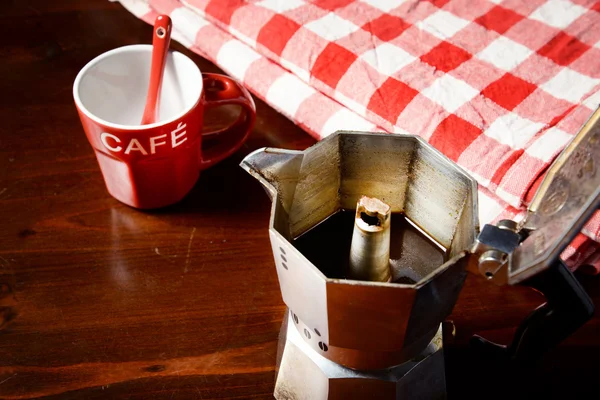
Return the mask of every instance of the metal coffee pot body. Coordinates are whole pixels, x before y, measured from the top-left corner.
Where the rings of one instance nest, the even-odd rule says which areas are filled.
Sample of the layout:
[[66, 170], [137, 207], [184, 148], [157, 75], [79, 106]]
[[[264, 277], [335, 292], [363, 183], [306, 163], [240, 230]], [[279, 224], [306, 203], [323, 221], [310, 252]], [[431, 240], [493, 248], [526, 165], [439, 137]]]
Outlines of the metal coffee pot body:
[[[273, 201], [269, 230], [283, 300], [290, 310], [292, 321], [306, 343], [320, 355], [345, 367], [362, 370], [377, 370], [399, 365], [418, 356], [434, 338], [442, 321], [451, 313], [466, 276], [467, 250], [477, 238], [478, 230], [476, 181], [422, 139], [414, 136], [348, 132], [338, 132], [304, 151], [262, 149], [250, 154], [241, 165], [263, 184]], [[448, 262], [410, 271], [416, 283], [404, 284], [330, 278], [309, 261], [294, 245], [295, 239], [341, 209], [354, 209], [361, 195], [375, 197], [390, 205], [392, 212], [402, 212], [448, 251]], [[409, 271], [392, 268], [392, 281]], [[323, 251], [327, 251], [327, 243], [323, 243]]]
[[[593, 301], [558, 257], [600, 205], [600, 176], [597, 165], [600, 154], [600, 112], [598, 108], [549, 169], [521, 222], [507, 220], [483, 227], [479, 233], [476, 181], [419, 137], [355, 132], [338, 132], [304, 151], [260, 149], [246, 157], [240, 165], [262, 183], [273, 202], [269, 230], [283, 300], [290, 310], [282, 326], [275, 395], [279, 399], [391, 398], [432, 399], [445, 397], [443, 346], [440, 324], [452, 311], [468, 270], [497, 284], [524, 285], [535, 288], [546, 297], [546, 303], [534, 310], [517, 328], [512, 343], [504, 347], [475, 336], [472, 341], [487, 358], [520, 363], [533, 361], [566, 338], [592, 317], [594, 309]], [[307, 259], [294, 245], [294, 240], [341, 209], [360, 209], [357, 200], [365, 195], [382, 202], [382, 209], [401, 212], [447, 250], [447, 262], [413, 268], [414, 284], [393, 283], [408, 272], [391, 264], [391, 283], [330, 278]], [[322, 250], [327, 252], [327, 240], [323, 240]]]

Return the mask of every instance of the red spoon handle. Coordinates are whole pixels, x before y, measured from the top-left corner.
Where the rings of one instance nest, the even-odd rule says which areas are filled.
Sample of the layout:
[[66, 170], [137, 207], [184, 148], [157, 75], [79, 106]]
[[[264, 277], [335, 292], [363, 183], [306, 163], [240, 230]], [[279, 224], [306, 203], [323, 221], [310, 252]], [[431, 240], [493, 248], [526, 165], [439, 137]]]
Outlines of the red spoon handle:
[[159, 15], [156, 20], [154, 25], [153, 44], [150, 78], [146, 104], [142, 119], [142, 125], [151, 124], [157, 121], [159, 104], [159, 97], [162, 84], [163, 74], [170, 42], [172, 25], [171, 17], [164, 15]]

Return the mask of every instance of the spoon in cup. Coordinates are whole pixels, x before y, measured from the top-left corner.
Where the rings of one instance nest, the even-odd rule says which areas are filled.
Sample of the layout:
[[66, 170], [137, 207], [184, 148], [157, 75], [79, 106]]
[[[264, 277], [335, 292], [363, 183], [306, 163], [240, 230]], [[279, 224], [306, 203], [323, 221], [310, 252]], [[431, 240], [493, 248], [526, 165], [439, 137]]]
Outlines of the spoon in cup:
[[166, 15], [159, 15], [155, 21], [153, 35], [150, 78], [149, 85], [145, 107], [141, 123], [143, 125], [151, 124], [157, 121], [159, 105], [159, 99], [167, 56], [171, 37], [172, 22], [170, 17]]

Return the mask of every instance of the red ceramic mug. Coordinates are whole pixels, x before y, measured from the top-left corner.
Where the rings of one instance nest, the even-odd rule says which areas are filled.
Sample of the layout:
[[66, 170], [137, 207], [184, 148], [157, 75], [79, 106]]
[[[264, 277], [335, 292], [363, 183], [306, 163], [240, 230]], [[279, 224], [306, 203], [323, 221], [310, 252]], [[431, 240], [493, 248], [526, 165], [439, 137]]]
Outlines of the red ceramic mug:
[[[193, 187], [201, 171], [224, 159], [239, 149], [249, 135], [255, 120], [255, 105], [248, 91], [232, 78], [216, 74], [202, 74], [194, 62], [180, 52], [170, 52], [167, 58], [160, 98], [158, 122], [148, 125], [141, 125], [149, 80], [152, 45], [134, 45], [118, 48], [103, 54], [88, 63], [79, 73], [74, 82], [73, 94], [76, 106], [87, 137], [94, 150], [109, 193], [124, 203], [137, 208], [148, 209], [166, 206], [181, 200]], [[240, 116], [232, 125], [214, 132], [202, 132], [204, 111], [223, 105], [237, 105], [241, 107]]]

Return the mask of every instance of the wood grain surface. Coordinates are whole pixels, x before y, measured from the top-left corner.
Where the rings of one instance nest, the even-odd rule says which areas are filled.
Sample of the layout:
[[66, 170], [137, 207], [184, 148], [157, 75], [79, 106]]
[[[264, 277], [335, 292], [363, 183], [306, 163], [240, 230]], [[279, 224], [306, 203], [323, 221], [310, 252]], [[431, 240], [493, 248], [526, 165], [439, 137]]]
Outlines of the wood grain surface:
[[[278, 332], [285, 308], [280, 297], [267, 229], [270, 203], [261, 186], [237, 165], [251, 150], [266, 146], [303, 149], [315, 142], [305, 133], [257, 98], [257, 124], [248, 142], [233, 157], [204, 172], [190, 194], [178, 205], [151, 212], [140, 212], [117, 202], [107, 193], [93, 153], [82, 130], [72, 99], [72, 83], [79, 69], [94, 57], [114, 47], [151, 41], [151, 27], [133, 17], [119, 5], [104, 0], [6, 1], [0, 12], [3, 33], [0, 37], [0, 234], [0, 399], [272, 399]], [[446, 339], [448, 398], [598, 398], [600, 394], [600, 318], [596, 317], [532, 368], [520, 369], [484, 361], [469, 347], [468, 340], [474, 332], [506, 344], [520, 320], [544, 300], [533, 291], [522, 288], [497, 288], [478, 278], [469, 277], [451, 318], [457, 335]], [[579, 276], [596, 303], [600, 303], [600, 278]], [[172, 47], [192, 57], [203, 71], [219, 71], [209, 62], [172, 42]], [[235, 110], [224, 110], [207, 122], [216, 126], [234, 118]]]

